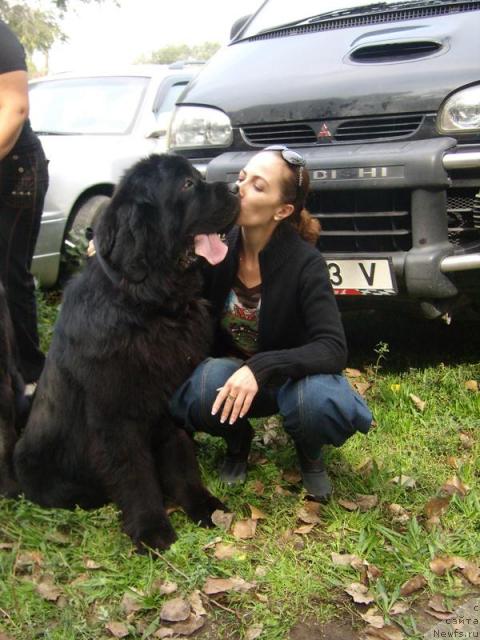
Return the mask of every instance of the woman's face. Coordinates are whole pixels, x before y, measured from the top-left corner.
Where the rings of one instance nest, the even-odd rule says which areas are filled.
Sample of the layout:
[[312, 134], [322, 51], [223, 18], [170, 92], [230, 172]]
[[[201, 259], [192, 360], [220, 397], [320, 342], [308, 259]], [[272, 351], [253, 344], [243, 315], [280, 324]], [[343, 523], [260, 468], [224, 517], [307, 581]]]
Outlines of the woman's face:
[[240, 172], [237, 183], [239, 188], [240, 206], [240, 212], [237, 224], [246, 227], [273, 227], [281, 220], [293, 212], [293, 206], [282, 202], [282, 187], [283, 181], [288, 178], [289, 170], [284, 161], [278, 154], [271, 152], [260, 152], [251, 158], [247, 165]]

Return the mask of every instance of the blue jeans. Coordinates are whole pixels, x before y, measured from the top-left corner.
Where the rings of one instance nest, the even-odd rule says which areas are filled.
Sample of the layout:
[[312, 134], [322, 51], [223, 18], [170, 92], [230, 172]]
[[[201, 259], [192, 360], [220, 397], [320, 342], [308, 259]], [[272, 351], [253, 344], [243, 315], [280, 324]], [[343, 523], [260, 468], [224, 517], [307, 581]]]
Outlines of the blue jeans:
[[[263, 386], [256, 395], [247, 417], [263, 417], [279, 413], [283, 416], [283, 428], [312, 460], [319, 455], [321, 447], [326, 444], [340, 446], [357, 431], [368, 432], [373, 416], [364, 401], [351, 387], [343, 375], [317, 374], [297, 380], [288, 379], [284, 384]], [[199, 365], [188, 380], [177, 390], [172, 399], [170, 408], [174, 419], [182, 426], [192, 432], [201, 431], [224, 438], [231, 447], [235, 448], [235, 439], [240, 439], [249, 426], [246, 418], [238, 419], [234, 425], [220, 423], [221, 411], [212, 417], [211, 409], [219, 389], [243, 363], [235, 358], [209, 358]]]

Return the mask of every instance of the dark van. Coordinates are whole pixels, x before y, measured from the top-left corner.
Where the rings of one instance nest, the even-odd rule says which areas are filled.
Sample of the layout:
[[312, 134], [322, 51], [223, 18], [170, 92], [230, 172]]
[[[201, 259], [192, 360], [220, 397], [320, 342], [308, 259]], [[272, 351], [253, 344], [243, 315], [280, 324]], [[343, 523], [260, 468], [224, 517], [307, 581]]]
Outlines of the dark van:
[[294, 3], [281, 0], [266, 0], [255, 14], [235, 23], [230, 44], [219, 51], [184, 93], [176, 109], [170, 133], [170, 149], [187, 157], [212, 180], [233, 181], [250, 156], [268, 144], [286, 144], [307, 159], [312, 187], [309, 209], [320, 221], [323, 231], [318, 245], [329, 265], [332, 284], [338, 296], [356, 303], [391, 296], [419, 301], [426, 316], [449, 318], [450, 310], [466, 300], [480, 303], [480, 2], [475, 0], [389, 0], [367, 4], [362, 0], [304, 0]]

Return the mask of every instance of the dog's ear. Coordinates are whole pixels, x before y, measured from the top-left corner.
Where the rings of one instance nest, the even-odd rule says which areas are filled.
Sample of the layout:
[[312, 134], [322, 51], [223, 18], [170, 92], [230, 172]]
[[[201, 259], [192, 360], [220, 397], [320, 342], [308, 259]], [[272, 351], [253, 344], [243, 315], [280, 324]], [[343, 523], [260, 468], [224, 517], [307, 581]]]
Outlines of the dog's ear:
[[111, 252], [115, 243], [118, 226], [117, 222], [116, 207], [113, 200], [111, 200], [107, 207], [103, 211], [100, 216], [97, 224], [95, 228], [95, 243], [97, 248], [103, 257], [107, 257]]
[[125, 226], [125, 236], [122, 240], [123, 254], [121, 264], [122, 271], [128, 280], [133, 282], [138, 283], [144, 280], [148, 274], [148, 255], [149, 245], [152, 239], [152, 233], [155, 233], [149, 221], [154, 214], [153, 207], [147, 204], [136, 205], [132, 203], [127, 214], [127, 223]]

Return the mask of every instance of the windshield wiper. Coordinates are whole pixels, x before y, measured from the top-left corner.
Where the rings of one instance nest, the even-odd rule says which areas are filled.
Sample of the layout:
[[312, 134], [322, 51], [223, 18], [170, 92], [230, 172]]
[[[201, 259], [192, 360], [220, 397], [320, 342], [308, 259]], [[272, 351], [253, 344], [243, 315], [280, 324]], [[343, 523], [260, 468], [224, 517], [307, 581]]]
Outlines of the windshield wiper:
[[285, 29], [328, 21], [353, 15], [368, 15], [373, 13], [394, 11], [400, 9], [426, 7], [447, 4], [456, 4], [462, 2], [472, 2], [475, 0], [421, 0], [413, 1], [402, 0], [396, 3], [378, 2], [326, 12], [291, 22], [268, 28], [259, 32], [254, 35], [261, 35], [271, 33]]

